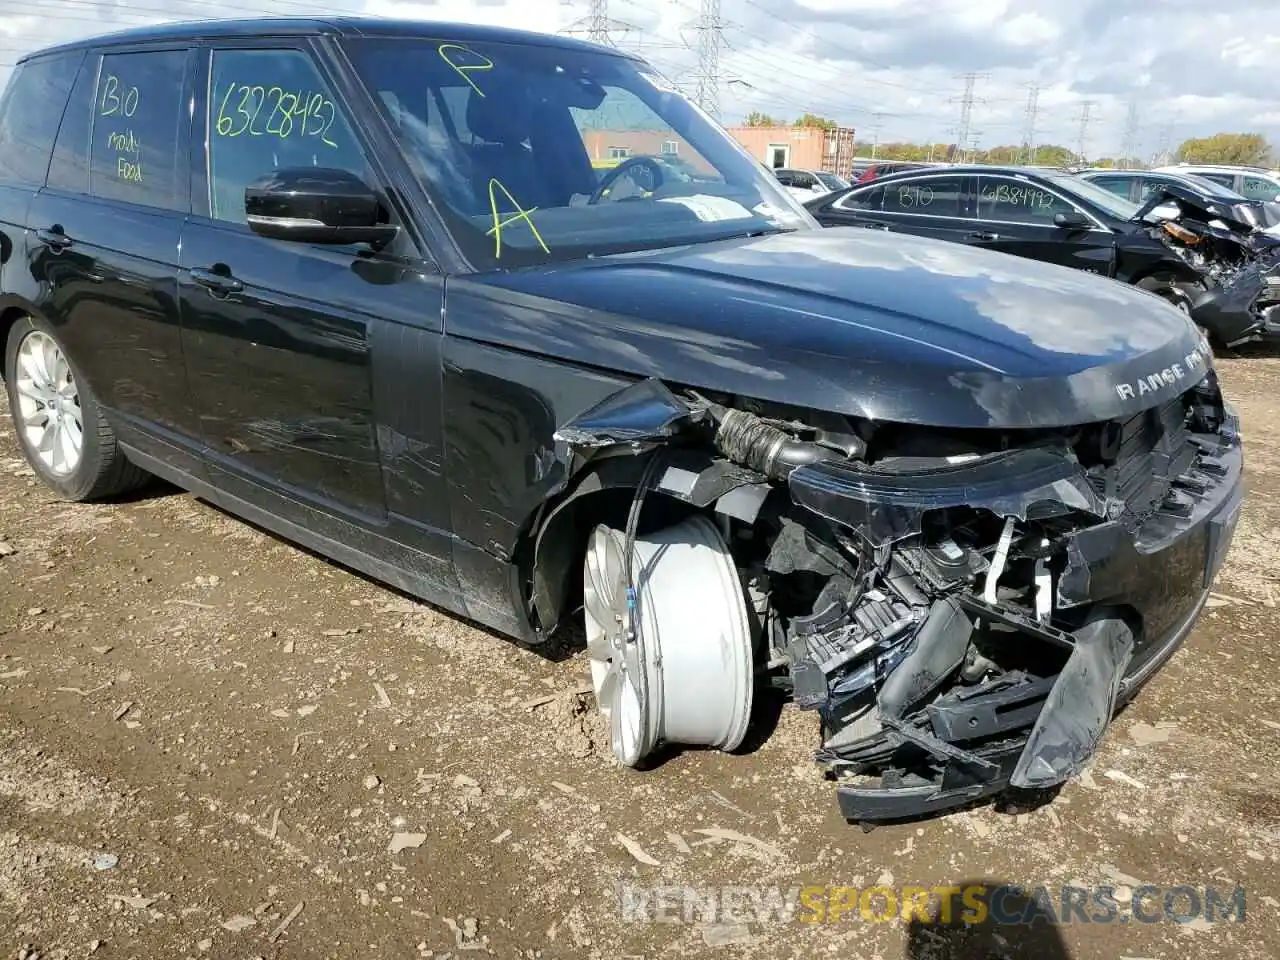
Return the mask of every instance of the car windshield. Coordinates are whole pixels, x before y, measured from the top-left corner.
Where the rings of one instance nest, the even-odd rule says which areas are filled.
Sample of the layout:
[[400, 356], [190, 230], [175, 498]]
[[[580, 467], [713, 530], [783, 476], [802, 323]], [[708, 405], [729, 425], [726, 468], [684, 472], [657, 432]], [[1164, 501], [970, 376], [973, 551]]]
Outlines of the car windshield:
[[1076, 176], [1041, 173], [1040, 177], [1069, 194], [1079, 198], [1102, 210], [1111, 216], [1123, 220], [1128, 220], [1138, 212], [1139, 206], [1089, 181]]
[[705, 242], [754, 234], [820, 227], [774, 178], [715, 122], [641, 62], [625, 56], [549, 44], [459, 42], [416, 39], [360, 38], [345, 43], [353, 64], [399, 140], [411, 166], [444, 218], [461, 252], [478, 269], [505, 268]]
[[827, 172], [816, 172], [814, 174], [823, 185], [829, 190], [833, 191], [847, 188], [850, 184], [837, 175]]

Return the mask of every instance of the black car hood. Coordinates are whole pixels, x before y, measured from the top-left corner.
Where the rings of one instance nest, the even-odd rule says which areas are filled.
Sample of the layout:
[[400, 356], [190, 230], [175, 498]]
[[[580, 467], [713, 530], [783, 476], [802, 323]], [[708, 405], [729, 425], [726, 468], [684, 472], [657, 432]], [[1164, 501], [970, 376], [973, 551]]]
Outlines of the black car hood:
[[514, 349], [679, 384], [878, 420], [955, 427], [1053, 427], [1125, 417], [1167, 400], [1203, 377], [1210, 362], [1208, 348], [1188, 318], [1156, 296], [1114, 281], [1066, 268], [946, 242], [847, 228], [800, 231], [449, 280], [446, 319], [449, 334], [505, 344]]

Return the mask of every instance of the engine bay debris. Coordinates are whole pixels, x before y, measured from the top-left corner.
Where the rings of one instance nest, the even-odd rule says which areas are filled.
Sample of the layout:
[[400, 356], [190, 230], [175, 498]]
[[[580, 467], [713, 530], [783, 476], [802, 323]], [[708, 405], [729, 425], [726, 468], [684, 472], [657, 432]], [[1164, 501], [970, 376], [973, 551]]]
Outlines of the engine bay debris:
[[[635, 494], [637, 504], [653, 494], [715, 519], [744, 590], [734, 594], [748, 607], [755, 680], [786, 690], [797, 708], [816, 713], [822, 735], [814, 757], [833, 782], [844, 817], [866, 825], [934, 814], [1012, 789], [1052, 789], [1080, 771], [1093, 755], [1115, 711], [1171, 655], [1194, 623], [1232, 536], [1242, 496], [1239, 422], [1223, 398], [1210, 363], [1196, 384], [1119, 420], [1056, 429], [948, 430], [861, 421], [640, 381], [566, 426], [558, 434], [585, 466], [595, 458], [635, 458], [654, 465]], [[650, 669], [647, 696], [660, 703], [664, 679]], [[629, 580], [634, 606], [643, 604], [645, 579]]]

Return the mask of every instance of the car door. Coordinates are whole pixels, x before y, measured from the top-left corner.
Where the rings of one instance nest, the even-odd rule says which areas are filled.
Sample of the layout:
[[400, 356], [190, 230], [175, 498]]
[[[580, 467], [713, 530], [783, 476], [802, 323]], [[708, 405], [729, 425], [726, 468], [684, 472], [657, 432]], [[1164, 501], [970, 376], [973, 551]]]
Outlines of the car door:
[[[322, 52], [306, 42], [249, 41], [216, 45], [201, 54], [202, 95], [197, 98], [192, 136], [198, 161], [192, 165], [193, 213], [183, 234], [179, 284], [184, 344], [192, 389], [208, 451], [210, 479], [245, 512], [243, 504], [268, 510], [277, 521], [294, 524], [340, 547], [354, 546], [379, 559], [394, 551], [401, 567], [416, 569], [427, 582], [412, 589], [429, 595], [450, 582], [447, 507], [442, 485], [439, 368], [443, 282], [387, 187], [386, 165], [369, 146], [370, 131], [324, 64]], [[331, 246], [266, 238], [249, 229], [245, 212], [245, 189], [250, 183], [289, 167], [320, 167], [351, 171], [382, 194], [390, 221], [402, 227], [396, 240], [376, 253], [366, 245]]]
[[32, 202], [27, 219], [36, 240], [30, 269], [45, 293], [41, 306], [97, 396], [122, 443], [188, 473], [200, 474], [200, 436], [184, 368], [180, 338], [176, 280], [180, 235], [189, 204], [186, 149], [193, 52], [185, 45], [91, 52], [85, 57], [70, 96], [49, 166], [47, 184]]
[[[1109, 276], [1115, 273], [1115, 235], [1083, 207], [1040, 181], [1008, 175], [977, 174], [977, 227], [970, 242], [984, 248]], [[1087, 219], [1088, 226], [1059, 227], [1053, 222], [1058, 213], [1081, 215]]]

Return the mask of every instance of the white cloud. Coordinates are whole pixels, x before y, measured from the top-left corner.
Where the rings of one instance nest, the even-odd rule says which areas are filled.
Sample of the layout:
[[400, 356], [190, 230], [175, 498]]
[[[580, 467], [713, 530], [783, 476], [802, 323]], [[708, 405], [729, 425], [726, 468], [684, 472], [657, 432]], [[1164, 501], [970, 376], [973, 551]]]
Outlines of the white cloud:
[[[1277, 22], [1273, 0], [1219, 0], [1209, 8], [1200, 0], [747, 0], [721, 0], [725, 43], [720, 60], [722, 117], [732, 123], [754, 108], [791, 118], [809, 109], [866, 131], [878, 122], [880, 141], [904, 138], [950, 140], [958, 120], [963, 71], [981, 72], [971, 124], [985, 146], [1020, 141], [1028, 83], [1041, 85], [1037, 141], [1075, 144], [1079, 103], [1094, 100], [1086, 145], [1091, 156], [1114, 154], [1120, 149], [1129, 98], [1139, 100], [1141, 152], [1154, 153], [1164, 134], [1173, 147], [1184, 138], [1228, 130], [1256, 129], [1280, 142], [1280, 102], [1271, 67], [1280, 55], [1280, 35], [1265, 28]], [[585, 0], [188, 0], [60, 0], [39, 15], [0, 16], [0, 62], [11, 62], [24, 51], [68, 39], [160, 20], [262, 14], [354, 13], [487, 23], [554, 33], [586, 17]], [[689, 91], [695, 86], [698, 0], [609, 0], [619, 46], [641, 52]]]

